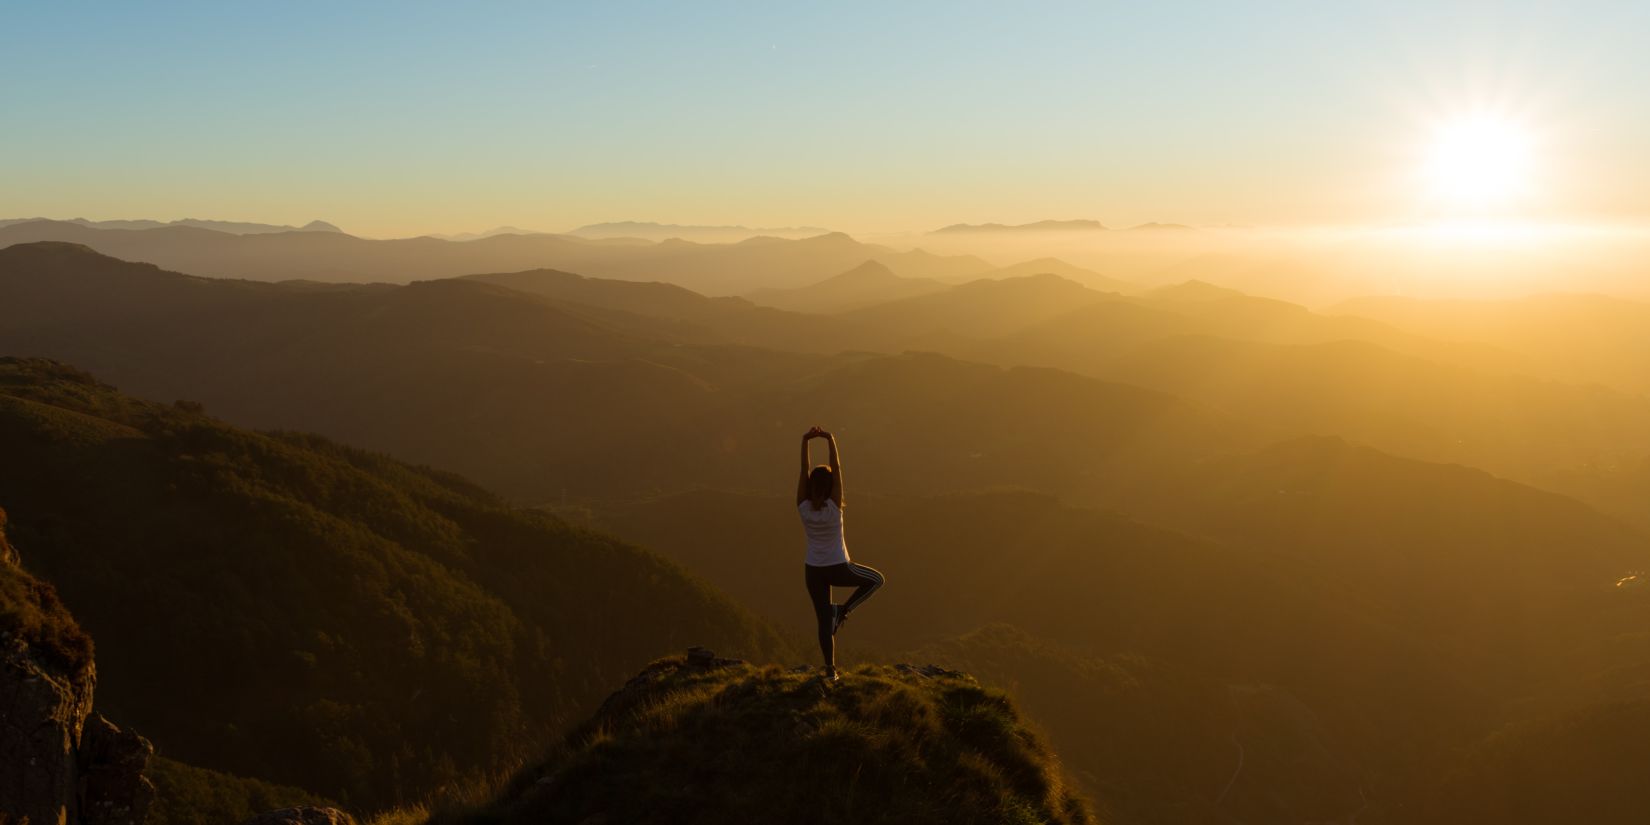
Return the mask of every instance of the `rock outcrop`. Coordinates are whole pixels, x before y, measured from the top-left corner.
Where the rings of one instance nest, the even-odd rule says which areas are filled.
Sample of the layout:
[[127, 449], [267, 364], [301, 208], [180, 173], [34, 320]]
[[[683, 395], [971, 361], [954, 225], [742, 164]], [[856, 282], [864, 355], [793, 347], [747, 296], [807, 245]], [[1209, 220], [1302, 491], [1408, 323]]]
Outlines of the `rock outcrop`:
[[0, 816], [17, 823], [25, 818], [32, 825], [140, 825], [154, 796], [154, 786], [142, 775], [153, 749], [148, 740], [115, 726], [92, 710], [96, 675], [89, 642], [49, 587], [20, 568], [17, 554], [0, 534]]
[[[61, 672], [41, 662], [26, 638], [15, 632], [8, 632], [0, 649], [0, 809], [15, 821], [26, 816], [32, 825], [61, 825], [77, 821], [78, 748], [85, 719], [90, 714], [94, 674], [89, 670], [78, 674]], [[0, 573], [14, 574], [14, 567]]]

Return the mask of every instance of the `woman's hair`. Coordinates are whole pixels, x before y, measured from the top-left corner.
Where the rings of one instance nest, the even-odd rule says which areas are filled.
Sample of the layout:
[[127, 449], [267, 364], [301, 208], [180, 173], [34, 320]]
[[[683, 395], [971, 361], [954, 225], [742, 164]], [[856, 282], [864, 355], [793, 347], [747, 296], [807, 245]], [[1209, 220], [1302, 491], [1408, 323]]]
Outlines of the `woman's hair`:
[[829, 497], [834, 485], [833, 471], [828, 466], [820, 465], [811, 470], [808, 477], [808, 496], [815, 509], [822, 507], [825, 499]]

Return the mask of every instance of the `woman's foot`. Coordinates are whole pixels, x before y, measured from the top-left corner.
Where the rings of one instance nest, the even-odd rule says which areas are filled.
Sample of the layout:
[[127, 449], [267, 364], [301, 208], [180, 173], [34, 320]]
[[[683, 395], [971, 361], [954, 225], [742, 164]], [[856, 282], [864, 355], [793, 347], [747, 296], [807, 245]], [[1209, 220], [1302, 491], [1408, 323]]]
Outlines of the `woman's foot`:
[[846, 613], [843, 605], [838, 605], [832, 604], [832, 610], [831, 633], [834, 636], [839, 628], [846, 621]]
[[840, 678], [835, 667], [826, 667], [823, 671], [821, 677], [825, 682], [837, 682]]

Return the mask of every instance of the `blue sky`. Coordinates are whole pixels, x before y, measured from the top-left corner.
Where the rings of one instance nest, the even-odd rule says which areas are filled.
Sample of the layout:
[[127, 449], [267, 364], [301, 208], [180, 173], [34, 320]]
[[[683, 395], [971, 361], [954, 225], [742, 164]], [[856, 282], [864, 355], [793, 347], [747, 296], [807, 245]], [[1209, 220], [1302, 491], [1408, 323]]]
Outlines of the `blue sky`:
[[1411, 206], [1413, 155], [1431, 120], [1478, 107], [1512, 111], [1542, 133], [1547, 197], [1531, 209], [1584, 216], [1637, 217], [1646, 213], [1650, 136], [1650, 3], [1026, 3], [1011, 11], [997, 3], [39, 3], [8, 8], [1, 36], [0, 216], [203, 217], [298, 222], [320, 217], [370, 235], [473, 230], [504, 223], [553, 230], [605, 219], [818, 226], [879, 232], [962, 221], [1094, 217], [1110, 222], [1340, 223], [1397, 219]]

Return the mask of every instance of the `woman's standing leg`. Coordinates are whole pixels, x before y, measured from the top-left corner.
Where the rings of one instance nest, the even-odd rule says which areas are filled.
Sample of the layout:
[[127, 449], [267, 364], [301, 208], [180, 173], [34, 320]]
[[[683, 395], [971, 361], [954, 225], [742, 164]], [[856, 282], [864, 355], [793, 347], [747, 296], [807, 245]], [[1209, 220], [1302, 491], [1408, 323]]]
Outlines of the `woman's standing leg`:
[[825, 667], [834, 673], [835, 668], [833, 628], [834, 612], [830, 599], [831, 595], [831, 584], [827, 569], [813, 566], [805, 565], [806, 573], [805, 578], [807, 590], [815, 613], [818, 630], [818, 639]]

